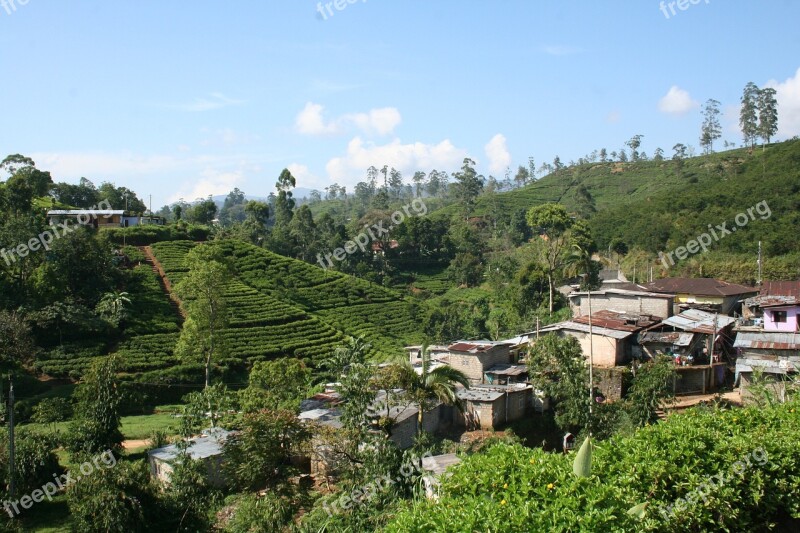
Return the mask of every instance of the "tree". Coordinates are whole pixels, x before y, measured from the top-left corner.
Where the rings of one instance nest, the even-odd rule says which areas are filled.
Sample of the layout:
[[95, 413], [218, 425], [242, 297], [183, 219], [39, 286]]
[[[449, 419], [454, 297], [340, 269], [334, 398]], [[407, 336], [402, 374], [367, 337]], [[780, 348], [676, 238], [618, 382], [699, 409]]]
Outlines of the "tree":
[[515, 183], [517, 188], [524, 186], [528, 181], [530, 177], [529, 171], [525, 166], [520, 165], [514, 178]]
[[233, 397], [223, 383], [205, 387], [202, 391], [192, 392], [183, 397], [183, 415], [181, 419], [180, 434], [187, 439], [199, 431], [207, 428], [210, 422], [210, 427], [215, 428], [220, 426], [220, 422], [225, 420], [229, 412], [234, 406]]
[[284, 167], [276, 183], [276, 188], [278, 192], [275, 208], [276, 225], [281, 225], [288, 224], [292, 217], [295, 204], [291, 190], [296, 187], [296, 180], [289, 170]]
[[246, 412], [253, 412], [264, 409], [281, 409], [297, 411], [310, 383], [311, 371], [302, 361], [292, 358], [280, 358], [273, 361], [259, 361], [254, 364], [250, 374], [248, 387], [239, 393], [242, 409]]
[[214, 359], [226, 351], [223, 339], [217, 334], [227, 325], [228, 317], [224, 296], [224, 292], [231, 278], [229, 268], [214, 251], [208, 247], [201, 246], [192, 250], [186, 258], [190, 269], [185, 278], [174, 288], [182, 299], [188, 315], [176, 348], [176, 354], [182, 357], [201, 357], [205, 366], [205, 386], [209, 387], [211, 369]]
[[650, 362], [645, 363], [635, 369], [635, 375], [625, 402], [626, 409], [634, 423], [640, 426], [658, 421], [657, 412], [660, 408], [663, 400], [671, 395], [671, 387], [676, 373], [674, 361], [669, 357], [662, 357]]
[[465, 158], [460, 172], [454, 173], [453, 176], [457, 182], [455, 192], [455, 196], [462, 204], [466, 213], [468, 213], [484, 186], [484, 177], [477, 174], [474, 168], [475, 162], [469, 158]]
[[534, 232], [542, 237], [544, 249], [544, 260], [548, 273], [549, 295], [549, 310], [551, 314], [555, 308], [553, 307], [556, 278], [557, 273], [563, 264], [563, 255], [568, 243], [566, 234], [573, 222], [563, 205], [550, 203], [534, 207], [527, 212], [526, 217], [528, 224]]
[[458, 384], [468, 389], [471, 385], [466, 375], [461, 371], [448, 365], [431, 368], [431, 361], [427, 344], [421, 347], [422, 363], [420, 373], [407, 361], [398, 368], [400, 382], [409, 395], [419, 407], [418, 416], [417, 435], [422, 431], [424, 412], [430, 410], [439, 402], [448, 406], [454, 406], [463, 412], [463, 405], [456, 393]]
[[601, 148], [600, 153], [599, 151], [600, 162], [603, 163], [607, 162], [608, 158], [608, 154], [606, 148]]
[[777, 133], [778, 127], [778, 116], [776, 94], [775, 88], [764, 88], [759, 91], [758, 96], [758, 134], [763, 139], [765, 144], [769, 143], [771, 138]]
[[588, 367], [577, 339], [571, 336], [561, 337], [554, 334], [547, 334], [540, 338], [529, 351], [528, 357], [531, 381], [535, 388], [543, 391], [554, 402], [555, 422], [562, 430], [575, 432], [587, 426], [589, 421], [588, 388]]
[[653, 160], [659, 162], [663, 161], [664, 159], [664, 152], [659, 146], [655, 151], [654, 153]]
[[641, 140], [643, 137], [643, 135], [637, 134], [632, 137], [631, 139], [626, 142], [626, 144], [631, 150], [631, 160], [635, 162], [639, 160], [639, 154], [638, 150], [641, 144]]
[[216, 216], [217, 212], [217, 204], [209, 197], [208, 199], [200, 201], [188, 210], [187, 217], [191, 222], [195, 222], [199, 224], [203, 224], [207, 225], [212, 223]]
[[146, 462], [122, 462], [118, 465], [115, 460], [114, 465], [96, 469], [91, 475], [73, 474], [72, 478], [77, 480], [67, 488], [67, 501], [75, 530], [89, 533], [106, 533], [112, 531], [147, 531], [153, 519], [158, 519], [159, 525], [164, 516], [157, 516], [156, 489], [151, 479], [149, 469]]
[[426, 172], [418, 171], [413, 174], [412, 180], [415, 186], [415, 196], [420, 198], [422, 189], [426, 176]]
[[675, 163], [676, 171], [677, 175], [681, 175], [684, 164], [684, 160], [687, 155], [687, 148], [683, 143], [679, 143], [673, 146], [674, 154], [672, 159]]
[[720, 102], [714, 99], [708, 99], [704, 105], [702, 113], [704, 118], [701, 130], [700, 144], [704, 149], [705, 153], [709, 154], [713, 152], [713, 142], [721, 137], [721, 126], [719, 121], [720, 109], [719, 111]]
[[46, 398], [40, 401], [32, 410], [32, 420], [37, 423], [51, 425], [51, 431], [55, 431], [55, 424], [69, 419], [72, 415], [72, 407], [68, 400], [64, 398], [56, 397], [54, 398]]
[[119, 327], [126, 317], [127, 313], [126, 307], [132, 303], [128, 292], [112, 291], [104, 294], [94, 310], [104, 319], [115, 327]]
[[447, 275], [449, 279], [459, 286], [476, 286], [480, 284], [483, 274], [483, 262], [480, 257], [471, 253], [458, 253], [451, 262], [447, 270]]
[[759, 89], [752, 81], [745, 86], [741, 100], [740, 115], [739, 123], [743, 136], [744, 144], [753, 148], [759, 133], [758, 123]]
[[229, 437], [224, 446], [226, 461], [225, 468], [230, 473], [236, 487], [241, 490], [258, 490], [284, 482], [291, 471], [291, 457], [298, 453], [304, 442], [310, 438], [308, 427], [296, 415], [295, 411], [279, 410], [262, 410], [255, 413], [248, 413], [243, 416], [240, 430]]
[[35, 354], [35, 346], [31, 334], [30, 327], [19, 312], [0, 310], [0, 360], [3, 370], [7, 371], [13, 368], [25, 365], [33, 361]]
[[117, 375], [120, 366], [116, 356], [110, 356], [97, 360], [85, 374], [83, 383], [76, 389], [75, 419], [72, 424], [69, 437], [71, 452], [79, 454], [95, 454], [108, 450], [119, 452], [124, 437], [120, 431], [121, 423], [119, 409], [122, 403], [123, 395]]

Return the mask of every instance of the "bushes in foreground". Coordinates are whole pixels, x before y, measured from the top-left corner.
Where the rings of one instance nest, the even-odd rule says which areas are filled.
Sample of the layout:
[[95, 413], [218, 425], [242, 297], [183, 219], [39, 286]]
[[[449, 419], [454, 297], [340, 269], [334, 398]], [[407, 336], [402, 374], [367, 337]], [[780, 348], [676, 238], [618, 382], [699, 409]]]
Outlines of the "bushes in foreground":
[[[441, 486], [441, 501], [412, 503], [389, 524], [388, 532], [427, 531], [707, 531], [711, 530], [756, 531], [800, 519], [800, 456], [795, 449], [800, 435], [799, 401], [790, 404], [762, 409], [754, 408], [726, 411], [697, 409], [670, 417], [667, 421], [641, 429], [632, 437], [611, 439], [596, 446], [592, 476], [578, 479], [572, 472], [572, 456], [550, 454], [516, 445], [497, 444], [485, 453], [468, 457]], [[627, 512], [643, 502], [648, 504], [641, 518]]]

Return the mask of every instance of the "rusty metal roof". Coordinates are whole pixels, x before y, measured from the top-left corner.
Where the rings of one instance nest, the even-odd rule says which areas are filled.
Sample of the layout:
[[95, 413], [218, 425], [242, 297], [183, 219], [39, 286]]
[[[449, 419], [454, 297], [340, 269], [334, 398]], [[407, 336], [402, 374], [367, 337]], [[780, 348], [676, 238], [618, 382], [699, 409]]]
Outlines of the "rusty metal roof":
[[800, 281], [765, 281], [761, 287], [759, 293], [760, 296], [793, 296], [800, 299]]
[[[662, 321], [661, 325], [667, 325], [687, 332], [708, 334], [717, 333], [731, 324], [735, 322], [735, 319], [726, 315], [717, 315], [695, 309], [689, 309], [677, 315], [668, 318]], [[716, 333], [714, 329], [715, 320], [717, 326]]]
[[755, 297], [749, 298], [745, 300], [745, 305], [749, 307], [753, 307], [755, 306], [763, 308], [800, 305], [800, 296], [786, 295], [761, 295]]
[[[609, 329], [624, 331], [635, 332], [653, 325], [657, 323], [661, 319], [656, 319], [650, 315], [635, 315], [622, 313], [609, 310], [600, 310], [592, 314], [591, 321], [592, 326], [597, 326]], [[590, 323], [588, 314], [571, 319], [575, 322], [588, 325]]]
[[479, 353], [486, 352], [499, 345], [503, 345], [505, 343], [498, 343], [490, 341], [459, 341], [448, 346], [448, 350], [460, 352]]
[[707, 296], [731, 296], [757, 293], [758, 289], [737, 284], [730, 283], [723, 281], [710, 278], [664, 278], [644, 285], [644, 289], [654, 292], [677, 294], [689, 294]]
[[689, 346], [695, 334], [694, 333], [680, 332], [642, 332], [639, 337], [639, 342], [643, 344], [648, 343], [652, 343], [671, 344], [677, 346]]
[[795, 350], [800, 350], [800, 334], [794, 333], [772, 332], [738, 332], [734, 343], [734, 347], [766, 350], [780, 350], [784, 351]]
[[[564, 330], [571, 331], [577, 331], [589, 333], [590, 329], [590, 325], [572, 321], [568, 321], [541, 328], [540, 333], [547, 333]], [[631, 336], [635, 332], [607, 328], [599, 326], [592, 326], [592, 334], [621, 340]]]

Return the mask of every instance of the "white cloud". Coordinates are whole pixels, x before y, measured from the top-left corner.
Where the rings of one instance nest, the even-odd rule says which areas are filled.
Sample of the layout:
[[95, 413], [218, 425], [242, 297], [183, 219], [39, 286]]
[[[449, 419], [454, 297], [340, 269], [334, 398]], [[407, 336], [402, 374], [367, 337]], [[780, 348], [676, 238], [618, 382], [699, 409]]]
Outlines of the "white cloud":
[[191, 102], [183, 104], [177, 104], [169, 105], [166, 107], [188, 112], [202, 112], [219, 109], [231, 106], [244, 104], [246, 101], [230, 98], [220, 92], [210, 93], [209, 97], [204, 97], [196, 98]]
[[323, 182], [309, 170], [308, 166], [297, 163], [292, 163], [286, 167], [291, 173], [295, 177], [298, 187], [306, 187], [313, 186], [318, 183]]
[[800, 67], [793, 77], [788, 78], [783, 82], [779, 82], [775, 80], [770, 80], [765, 86], [776, 89], [776, 97], [778, 104], [778, 137], [792, 137], [800, 134]]
[[606, 115], [606, 122], [612, 124], [618, 123], [621, 119], [621, 113], [617, 110], [613, 110]]
[[687, 91], [674, 85], [669, 90], [666, 95], [659, 100], [658, 105], [658, 109], [663, 113], [679, 116], [684, 115], [694, 109], [699, 108], [699, 102], [693, 100]]
[[324, 106], [309, 101], [304, 108], [297, 116], [295, 120], [295, 129], [302, 134], [316, 136], [344, 133], [353, 127], [368, 135], [384, 136], [392, 133], [402, 121], [401, 113], [394, 107], [377, 108], [364, 113], [346, 114], [334, 119], [326, 120], [324, 116]]
[[227, 194], [236, 187], [241, 185], [245, 181], [242, 170], [232, 171], [221, 171], [210, 167], [200, 171], [200, 179], [189, 182], [184, 182], [178, 192], [174, 194], [170, 197], [170, 203], [174, 202], [182, 198], [189, 202], [210, 196]]
[[401, 171], [406, 179], [419, 170], [431, 170], [435, 168], [441, 171], [457, 169], [468, 154], [465, 150], [457, 148], [447, 139], [435, 144], [416, 143], [404, 144], [398, 139], [383, 145], [366, 142], [359, 137], [355, 137], [348, 143], [347, 152], [344, 156], [331, 159], [325, 166], [330, 179], [334, 181], [353, 184], [364, 179], [367, 169], [371, 166], [380, 167], [387, 165]]
[[505, 136], [498, 133], [485, 145], [484, 149], [488, 159], [488, 169], [494, 174], [503, 174], [511, 162], [511, 155], [508, 150]]
[[295, 127], [299, 133], [307, 135], [322, 135], [336, 133], [337, 129], [335, 122], [326, 123], [322, 114], [324, 107], [321, 105], [308, 102], [303, 110], [297, 116], [295, 122]]

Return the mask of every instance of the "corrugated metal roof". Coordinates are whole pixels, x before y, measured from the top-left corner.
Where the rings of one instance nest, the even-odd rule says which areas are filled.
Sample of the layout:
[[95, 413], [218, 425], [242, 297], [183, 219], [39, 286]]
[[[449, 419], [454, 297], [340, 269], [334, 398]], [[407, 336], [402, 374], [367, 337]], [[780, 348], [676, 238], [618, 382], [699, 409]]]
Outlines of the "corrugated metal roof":
[[736, 372], [752, 372], [755, 368], [768, 373], [779, 374], [786, 374], [793, 372], [800, 371], [800, 360], [792, 360], [773, 358], [769, 359], [756, 356], [751, 357], [741, 357], [737, 359]]
[[690, 345], [695, 334], [686, 332], [645, 332], [640, 334], [639, 338], [639, 342], [643, 344], [650, 343], [657, 343], [670, 344], [678, 346], [688, 346]]
[[763, 308], [800, 305], [800, 297], [788, 295], [766, 295], [764, 296], [760, 296], [749, 298], [745, 300], [745, 306], [752, 307], [757, 306]]
[[[589, 333], [591, 327], [587, 324], [583, 324], [572, 321], [561, 322], [541, 329], [539, 333], [545, 333], [564, 330], [573, 331], [577, 331]], [[626, 331], [622, 331], [596, 326], [592, 326], [592, 334], [607, 337], [618, 339], [624, 339], [634, 334], [634, 332]]]
[[451, 345], [447, 348], [451, 351], [477, 353], [489, 351], [496, 346], [504, 343], [488, 341], [459, 341]]
[[[635, 332], [655, 324], [659, 321], [648, 315], [635, 315], [618, 312], [610, 310], [600, 310], [592, 314], [591, 321], [592, 325], [615, 330]], [[589, 325], [589, 315], [583, 315], [578, 317], [574, 317], [571, 321]]]
[[716, 333], [735, 322], [735, 319], [726, 315], [717, 315], [695, 309], [689, 309], [677, 315], [665, 319], [661, 324], [671, 326], [689, 332], [709, 334], [715, 333], [714, 328], [715, 320], [717, 325]]
[[485, 373], [489, 374], [511, 376], [518, 376], [524, 374], [528, 372], [528, 367], [523, 365], [498, 364], [492, 367], [485, 371]]
[[734, 347], [739, 348], [786, 350], [800, 350], [800, 334], [794, 333], [768, 332], [738, 332], [734, 343]]
[[503, 396], [502, 392], [474, 387], [470, 389], [460, 389], [456, 391], [458, 398], [465, 401], [492, 402]]
[[644, 285], [645, 289], [655, 292], [678, 294], [690, 294], [706, 296], [732, 296], [751, 293], [757, 293], [758, 289], [737, 284], [730, 283], [723, 281], [710, 278], [663, 278]]
[[[188, 454], [192, 459], [202, 459], [222, 454], [224, 444], [230, 434], [230, 432], [221, 428], [213, 428], [206, 431], [203, 436], [189, 439], [190, 446], [186, 449]], [[165, 447], [155, 449], [148, 452], [148, 456], [167, 462], [177, 457], [180, 452], [177, 446], [173, 444]]]
[[800, 281], [765, 281], [760, 288], [760, 296], [793, 296], [800, 299]]

